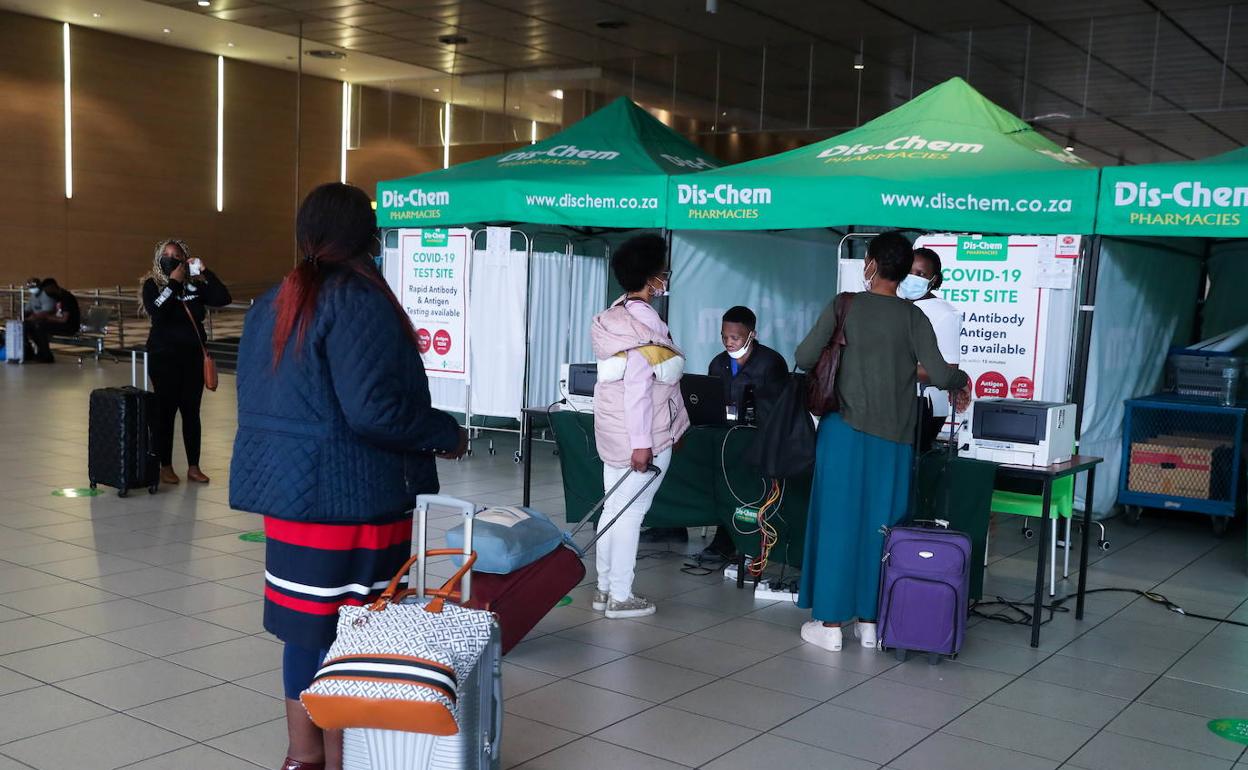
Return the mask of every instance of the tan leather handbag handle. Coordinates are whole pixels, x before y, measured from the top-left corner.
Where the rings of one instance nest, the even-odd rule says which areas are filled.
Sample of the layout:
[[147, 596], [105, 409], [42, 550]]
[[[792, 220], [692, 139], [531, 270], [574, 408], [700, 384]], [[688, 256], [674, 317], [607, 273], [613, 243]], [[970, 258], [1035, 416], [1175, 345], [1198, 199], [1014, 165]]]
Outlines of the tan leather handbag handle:
[[[406, 561], [377, 600], [367, 607], [372, 611], [384, 610], [388, 604], [398, 602], [407, 597], [416, 593], [415, 589], [399, 590], [402, 578], [423, 555], [417, 552]], [[425, 608], [428, 612], [441, 613], [445, 600], [458, 601], [460, 594], [452, 588], [470, 571], [478, 556], [474, 551], [466, 558], [464, 563], [454, 575], [440, 588], [429, 591], [430, 595], [436, 597]], [[464, 555], [461, 549], [442, 548], [427, 550], [422, 557]]]

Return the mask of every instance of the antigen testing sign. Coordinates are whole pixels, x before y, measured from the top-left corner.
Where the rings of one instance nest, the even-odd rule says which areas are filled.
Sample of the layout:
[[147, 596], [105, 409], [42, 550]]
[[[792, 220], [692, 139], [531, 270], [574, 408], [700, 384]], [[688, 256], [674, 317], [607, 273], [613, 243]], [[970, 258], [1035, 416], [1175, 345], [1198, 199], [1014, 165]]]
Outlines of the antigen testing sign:
[[470, 268], [470, 232], [465, 228], [446, 229], [402, 229], [400, 237], [401, 272], [399, 278], [401, 303], [416, 330], [419, 348], [426, 371], [430, 376], [454, 379], [467, 379], [468, 345], [468, 284]]

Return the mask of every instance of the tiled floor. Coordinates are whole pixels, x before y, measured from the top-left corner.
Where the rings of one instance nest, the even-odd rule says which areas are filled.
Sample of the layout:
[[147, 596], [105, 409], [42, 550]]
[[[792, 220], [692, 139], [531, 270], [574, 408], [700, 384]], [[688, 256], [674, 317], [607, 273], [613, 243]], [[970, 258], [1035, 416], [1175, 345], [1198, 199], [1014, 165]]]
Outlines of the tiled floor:
[[[1025, 627], [975, 621], [960, 659], [932, 668], [919, 659], [899, 666], [891, 657], [852, 647], [833, 655], [800, 643], [796, 628], [808, 615], [789, 605], [753, 601], [719, 578], [682, 575], [680, 554], [651, 552], [639, 564], [638, 589], [661, 599], [658, 615], [633, 621], [608, 621], [588, 609], [589, 586], [582, 586], [506, 659], [504, 766], [554, 770], [705, 767], [714, 770], [777, 768], [936, 770], [940, 768], [1248, 769], [1242, 746], [1214, 736], [1205, 724], [1216, 717], [1248, 718], [1248, 629], [1189, 618], [1123, 594], [1094, 595], [1085, 622], [1061, 614], [1045, 629], [1040, 650], [1029, 649]], [[259, 626], [263, 546], [237, 537], [261, 527], [257, 517], [232, 511], [227, 504], [227, 472], [235, 406], [231, 380], [204, 400], [204, 465], [212, 485], [84, 499], [53, 497], [50, 490], [85, 483], [85, 421], [88, 390], [129, 380], [126, 365], [0, 366], [0, 722], [0, 768], [235, 769], [278, 766], [285, 742], [280, 695], [280, 648]], [[1091, 585], [1154, 588], [1193, 611], [1248, 621], [1243, 531], [1218, 542], [1204, 523], [1151, 519], [1138, 529], [1111, 522], [1113, 550], [1090, 569]], [[516, 502], [520, 473], [505, 451], [440, 466], [446, 492], [486, 502]], [[989, 591], [1017, 599], [1027, 596], [1035, 561], [1015, 522], [996, 528]], [[556, 462], [547, 449], [538, 453], [534, 479], [536, 505], [556, 515], [563, 511]], [[450, 520], [434, 521], [439, 535]]]

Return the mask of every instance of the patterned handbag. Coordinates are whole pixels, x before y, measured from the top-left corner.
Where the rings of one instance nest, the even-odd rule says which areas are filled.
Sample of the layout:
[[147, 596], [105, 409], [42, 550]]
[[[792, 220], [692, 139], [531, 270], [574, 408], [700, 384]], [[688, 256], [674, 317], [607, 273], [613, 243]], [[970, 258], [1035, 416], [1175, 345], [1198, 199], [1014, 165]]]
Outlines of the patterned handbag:
[[[458, 606], [459, 593], [452, 588], [469, 572], [476, 556], [470, 554], [456, 574], [440, 588], [429, 592], [434, 598], [426, 604], [400, 602], [417, 594], [416, 589], [399, 590], [401, 580], [422, 554], [418, 551], [405, 563], [376, 602], [364, 607], [341, 606], [336, 637], [311, 685], [300, 698], [312, 721], [323, 729], [372, 728], [452, 736], [458, 732], [458, 689], [468, 678], [489, 643], [493, 613]], [[463, 555], [460, 549], [431, 549], [424, 556]]]

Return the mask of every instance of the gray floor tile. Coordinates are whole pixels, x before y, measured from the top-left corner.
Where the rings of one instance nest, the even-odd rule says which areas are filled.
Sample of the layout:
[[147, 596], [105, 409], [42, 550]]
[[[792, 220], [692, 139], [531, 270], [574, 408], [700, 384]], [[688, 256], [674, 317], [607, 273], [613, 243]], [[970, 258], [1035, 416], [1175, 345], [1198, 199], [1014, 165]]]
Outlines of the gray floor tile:
[[1139, 697], [1139, 702], [1146, 704], [1214, 719], [1225, 718], [1229, 715], [1248, 714], [1248, 694], [1226, 689], [1166, 677], [1162, 677]]
[[1146, 740], [1182, 749], [1210, 755], [1224, 759], [1237, 760], [1243, 752], [1244, 746], [1216, 736], [1208, 727], [1209, 720], [1203, 717], [1164, 709], [1141, 703], [1133, 703], [1104, 729], [1109, 732]]
[[739, 618], [699, 631], [696, 636], [720, 641], [776, 655], [803, 644], [798, 630], [761, 621]]
[[[82, 580], [145, 568], [150, 566], [144, 563], [120, 557], [110, 554], [98, 553], [89, 556], [46, 564], [38, 566], [40, 571], [71, 580]], [[4, 577], [0, 576], [1, 583]]]
[[656, 703], [660, 703], [714, 681], [714, 677], [694, 670], [668, 664], [638, 656], [628, 656], [576, 675], [574, 680], [612, 691], [622, 693]]
[[900, 770], [965, 770], [969, 768], [997, 768], [1015, 770], [1052, 770], [1059, 766], [1057, 762], [949, 734], [937, 733], [911, 749], [905, 755], [890, 762], [890, 767]]
[[127, 766], [127, 770], [256, 770], [259, 766], [201, 744], [196, 744]]
[[7, 621], [0, 623], [0, 655], [41, 647], [82, 637], [81, 633], [41, 618], [29, 617]]
[[32, 568], [17, 566], [0, 567], [0, 600], [11, 593], [61, 584], [65, 584], [65, 579], [47, 571]]
[[627, 620], [615, 620], [599, 618], [555, 633], [560, 637], [630, 654], [654, 647], [684, 636], [681, 632], [674, 631], [657, 626], [639, 623]]
[[664, 705], [761, 731], [767, 731], [818, 705], [820, 701], [808, 699], [731, 680], [719, 680], [669, 701]]
[[1059, 651], [1063, 655], [1154, 674], [1159, 674], [1165, 671], [1184, 655], [1182, 651], [1153, 647], [1141, 642], [1127, 644], [1118, 640], [1089, 635], [1075, 640]]
[[523, 642], [515, 647], [509, 654], [509, 660], [516, 664], [560, 677], [568, 677], [622, 657], [624, 653], [571, 640], [547, 636]]
[[987, 703], [978, 705], [944, 728], [942, 732], [1061, 762], [1066, 760], [1096, 733], [1095, 729], [1069, 722], [1019, 711]]
[[0, 604], [34, 615], [41, 615], [67, 609], [100, 603], [119, 598], [116, 594], [110, 593], [91, 586], [69, 582], [63, 582], [55, 585], [4, 594], [0, 598]]
[[766, 733], [703, 766], [707, 770], [756, 770], [768, 767], [786, 770], [876, 770], [877, 764]]
[[[282, 699], [284, 695], [283, 673], [281, 669], [276, 669], [234, 681], [238, 685], [273, 698]], [[504, 689], [505, 693], [509, 691]]]
[[0, 657], [0, 665], [45, 682], [56, 682], [149, 659], [145, 654], [96, 638], [88, 637], [7, 655]]
[[6, 753], [38, 770], [62, 770], [75, 767], [89, 767], [101, 770], [112, 770], [177, 749], [190, 743], [187, 739], [126, 715], [116, 714], [16, 742], [3, 747]]
[[228, 681], [243, 678], [282, 667], [283, 644], [261, 637], [247, 636], [168, 656], [170, 662]]
[[1222, 658], [1213, 658], [1198, 652], [1193, 652], [1186, 655], [1165, 673], [1167, 677], [1248, 693], [1248, 659], [1235, 662]]
[[166, 568], [149, 566], [138, 570], [114, 573], [97, 577], [84, 579], [83, 582], [110, 592], [130, 597], [134, 597], [191, 585], [202, 582], [202, 579], [185, 574]]
[[192, 618], [175, 617], [172, 619], [104, 634], [103, 638], [155, 656], [165, 656], [222, 642], [242, 636], [239, 632]]
[[1109, 639], [1117, 642], [1122, 646], [1134, 647], [1139, 644], [1182, 652], [1186, 652], [1205, 637], [1206, 630], [1189, 627], [1159, 626], [1126, 618], [1112, 617], [1090, 630], [1089, 636]]
[[773, 734], [873, 762], [882, 763], [899, 756], [928, 736], [932, 731], [917, 726], [867, 714], [828, 703], [810, 711], [774, 729]]
[[882, 678], [876, 678], [834, 698], [831, 702], [835, 705], [931, 729], [938, 729], [975, 705], [975, 701], [965, 698], [915, 687]]
[[1028, 678], [1125, 699], [1133, 700], [1156, 681], [1156, 675], [1059, 654], [1049, 658], [1026, 674]]
[[257, 600], [248, 603], [197, 614], [194, 618], [247, 634], [260, 634], [265, 632], [263, 625], [263, 600]]
[[604, 690], [572, 680], [562, 680], [506, 700], [506, 710], [510, 713], [584, 735], [625, 719], [652, 706], [650, 702], [629, 696]]
[[987, 702], [1030, 713], [1056, 718], [1099, 729], [1109, 722], [1128, 705], [1128, 701], [1090, 692], [1034, 680], [1020, 679], [989, 698]]
[[978, 701], [989, 696], [1011, 682], [1013, 677], [1003, 673], [966, 665], [958, 661], [943, 661], [938, 665], [931, 665], [923, 658], [914, 658], [903, 664], [890, 669], [880, 677], [913, 686], [937, 691]]
[[559, 680], [555, 676], [520, 666], [504, 660], [502, 666], [502, 684], [504, 696], [509, 699]]
[[775, 657], [733, 674], [731, 678], [742, 682], [823, 702], [835, 697], [843, 692], [868, 680], [870, 676], [846, 670], [814, 664], [791, 658]]
[[206, 742], [210, 746], [231, 755], [264, 767], [274, 767], [280, 763], [288, 747], [288, 735], [285, 718], [275, 720], [247, 728]]
[[62, 542], [51, 542], [42, 544], [17, 548], [0, 549], [0, 560], [23, 566], [35, 566], [54, 562], [93, 556], [94, 550]]
[[846, 644], [840, 652], [830, 652], [810, 644], [802, 644], [782, 654], [785, 657], [873, 676], [880, 674], [900, 664], [893, 656], [866, 649], [857, 644]]
[[703, 764], [757, 736], [758, 731], [663, 706], [658, 706], [595, 733], [594, 738], [658, 756], [668, 760], [693, 767]]
[[643, 657], [717, 676], [727, 676], [770, 657], [767, 653], [709, 639], [690, 636], [648, 649], [639, 654]]
[[153, 659], [61, 682], [58, 686], [70, 692], [117, 710], [125, 710], [217, 685], [221, 680], [163, 661]]
[[233, 684], [224, 684], [167, 699], [128, 711], [133, 716], [197, 741], [205, 741], [284, 716], [284, 705], [275, 699]]
[[1070, 764], [1088, 770], [1229, 770], [1234, 763], [1228, 760], [1191, 752], [1136, 738], [1103, 731], [1095, 737], [1071, 759]]
[[43, 618], [88, 634], [100, 635], [177, 618], [178, 614], [132, 599], [116, 599], [116, 600], [48, 614]]
[[27, 689], [0, 697], [0, 744], [44, 733], [67, 726], [109, 715], [109, 710], [97, 704], [50, 686], [43, 686], [32, 689]]
[[680, 770], [685, 767], [656, 757], [592, 738], [583, 738], [517, 766], [523, 770], [585, 770], [589, 768], [596, 770]]
[[637, 622], [658, 626], [685, 633], [693, 633], [732, 619], [733, 614], [675, 601], [666, 601], [656, 604], [656, 613], [650, 616], [634, 619]]
[[602, 613], [595, 612], [590, 609], [570, 606], [555, 607], [538, 623], [530, 633], [532, 637], [559, 632], [578, 627], [582, 625], [603, 619]]
[[198, 584], [144, 595], [142, 601], [186, 615], [191, 615], [242, 604], [254, 601], [254, 594], [215, 583], [200, 583]]
[[41, 682], [6, 668], [0, 668], [0, 696], [15, 692], [34, 688], [44, 684]]
[[501, 752], [501, 765], [504, 770], [515, 766], [581, 738], [577, 734], [512, 714], [507, 717], [503, 737]]

